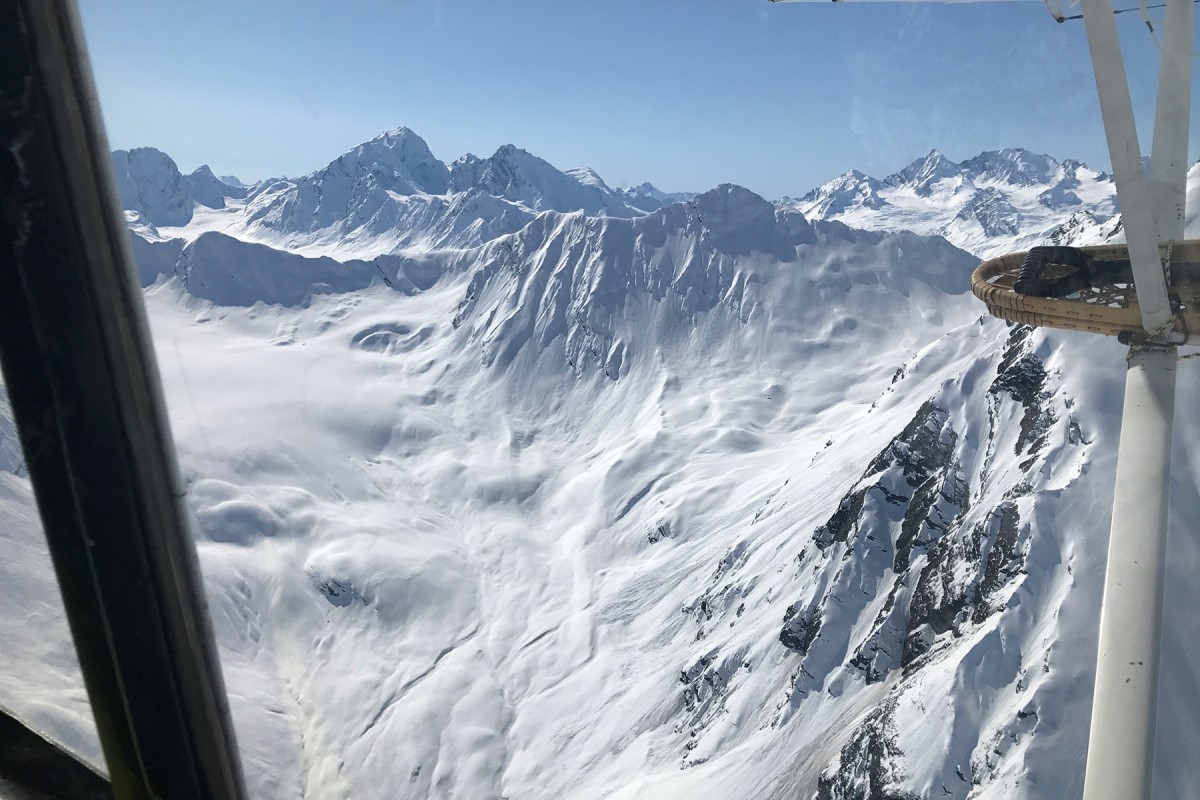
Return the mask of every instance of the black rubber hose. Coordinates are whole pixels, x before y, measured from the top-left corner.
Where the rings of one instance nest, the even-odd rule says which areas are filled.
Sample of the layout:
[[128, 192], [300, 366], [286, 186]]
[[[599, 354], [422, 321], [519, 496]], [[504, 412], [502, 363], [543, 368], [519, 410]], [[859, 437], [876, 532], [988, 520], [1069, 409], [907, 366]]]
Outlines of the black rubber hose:
[[[1041, 246], [1032, 248], [1023, 260], [1014, 289], [1017, 293], [1029, 296], [1052, 298], [1065, 297], [1089, 286], [1092, 274], [1092, 259], [1086, 252], [1077, 248], [1062, 246]], [[1053, 274], [1046, 268], [1050, 265], [1066, 266], [1069, 270], [1061, 274]]]

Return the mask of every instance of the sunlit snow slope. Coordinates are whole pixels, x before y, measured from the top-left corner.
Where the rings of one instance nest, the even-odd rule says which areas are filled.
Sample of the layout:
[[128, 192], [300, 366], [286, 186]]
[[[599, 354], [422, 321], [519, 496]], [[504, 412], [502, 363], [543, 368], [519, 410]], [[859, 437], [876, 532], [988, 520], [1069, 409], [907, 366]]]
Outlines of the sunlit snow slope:
[[[195, 197], [186, 236], [155, 222], [153, 204], [129, 215], [248, 778], [254, 798], [1079, 798], [1123, 373], [1122, 350], [1114, 341], [1011, 327], [987, 317], [965, 289], [975, 259], [937, 236], [855, 230], [835, 221], [814, 221], [731, 185], [644, 214], [614, 210], [617, 194], [579, 170], [577, 209], [533, 207], [566, 191], [555, 175], [529, 167], [530, 182], [505, 201], [528, 215], [511, 231], [465, 245], [370, 252], [340, 218], [277, 215], [324, 238], [335, 227], [352, 240], [342, 255], [327, 239], [317, 259], [304, 243], [288, 253], [233, 225], [197, 230]], [[0, 395], [0, 640], [9, 644], [0, 702], [96, 761], [99, 755], [6, 408]], [[1177, 443], [1158, 797], [1194, 796], [1200, 691], [1194, 575], [1200, 565], [1194, 419], [1181, 416]], [[383, 165], [396, 208], [462, 175], [501, 192], [500, 166], [457, 163], [447, 178], [399, 134]], [[273, 194], [287, 210], [308, 197], [301, 180]], [[1183, 362], [1182, 396], [1197, 390], [1195, 362]], [[242, 198], [229, 196], [224, 213], [240, 219]]]
[[780, 204], [798, 209], [813, 219], [835, 219], [854, 226], [888, 230], [903, 229], [944, 237], [980, 257], [1000, 255], [1007, 251], [1049, 242], [1064, 244], [1093, 243], [1112, 235], [1117, 211], [1116, 190], [1112, 177], [1074, 160], [1061, 161], [1019, 148], [985, 152], [956, 164], [935, 150], [896, 173], [879, 180], [852, 169], [796, 200], [785, 198]]

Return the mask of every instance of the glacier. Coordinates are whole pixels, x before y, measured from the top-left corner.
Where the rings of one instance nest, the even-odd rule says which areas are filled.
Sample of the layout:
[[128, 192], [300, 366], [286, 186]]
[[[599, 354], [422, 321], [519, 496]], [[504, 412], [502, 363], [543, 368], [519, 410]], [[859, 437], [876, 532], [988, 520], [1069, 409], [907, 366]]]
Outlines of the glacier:
[[[397, 128], [304, 177], [239, 186], [204, 167], [185, 177], [165, 154], [144, 150], [113, 154], [172, 421], [250, 793], [254, 798], [619, 798], [1012, 799], [1080, 796], [1123, 378], [1123, 348], [1110, 339], [1012, 326], [988, 317], [966, 289], [977, 258], [1050, 236], [1077, 214], [1081, 238], [1120, 236], [1109, 178], [1076, 163], [1003, 150], [957, 164], [936, 153], [882, 181], [856, 173], [801, 200], [770, 201], [733, 184], [675, 197], [649, 186], [614, 191], [590, 169], [561, 170], [513, 146], [443, 164], [413, 132]], [[97, 765], [102, 762], [7, 404], [0, 387], [0, 638], [13, 656], [0, 676], [0, 703]], [[1200, 649], [1194, 635], [1200, 553], [1194, 419], [1177, 421], [1157, 797], [1194, 796]], [[1197, 388], [1196, 368], [1181, 365], [1181, 393]]]

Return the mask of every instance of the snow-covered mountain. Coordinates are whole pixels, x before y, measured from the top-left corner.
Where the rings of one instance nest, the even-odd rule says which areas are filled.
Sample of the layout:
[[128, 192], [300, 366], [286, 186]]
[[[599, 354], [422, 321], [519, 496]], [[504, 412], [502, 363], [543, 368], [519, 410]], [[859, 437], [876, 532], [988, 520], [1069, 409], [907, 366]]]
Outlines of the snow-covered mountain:
[[130, 151], [118, 150], [112, 153], [115, 180], [124, 209], [139, 213], [150, 225], [181, 226], [191, 221], [195, 202], [187, 182], [173, 161], [165, 154], [153, 148], [136, 148]]
[[[399, 132], [374, 163], [366, 150], [299, 181], [265, 182], [216, 209], [192, 201], [193, 222], [178, 227], [134, 217], [133, 234], [251, 794], [263, 798], [743, 798], [1027, 800], [1080, 796], [1124, 360], [1114, 340], [1032, 330], [989, 319], [965, 289], [976, 258], [935, 235], [846, 227], [728, 185], [638, 215], [595, 200], [616, 194], [589, 170], [555, 174], [515, 148], [440, 169]], [[0, 639], [14, 655], [0, 674], [0, 703], [96, 761], [99, 756], [25, 476], [7, 451], [5, 397], [0, 398]], [[1159, 798], [1189, 797], [1197, 782], [1200, 647], [1193, 638], [1200, 502], [1194, 482], [1196, 421], [1179, 419], [1163, 706], [1160, 713]], [[999, 220], [1029, 192], [1046, 192], [1046, 161], [1000, 159], [969, 170], [980, 198], [964, 225]], [[873, 187], [880, 200], [937, 196], [964, 175], [935, 160]], [[424, 246], [371, 252], [392, 212]], [[432, 247], [476, 225], [473, 246]], [[175, 185], [167, 165], [163, 176], [139, 172], [148, 187]], [[165, 200], [134, 209], [147, 219], [173, 207]], [[1182, 392], [1196, 388], [1196, 371], [1181, 367]]]
[[249, 188], [219, 180], [204, 166], [185, 179], [167, 155], [149, 148], [115, 154], [122, 198], [148, 238], [194, 238], [211, 230], [309, 255], [375, 255], [446, 247], [469, 248], [521, 229], [542, 211], [555, 211], [619, 217], [641, 216], [646, 210], [607, 186], [593, 170], [581, 169], [564, 172], [514, 145], [504, 145], [485, 160], [468, 153], [448, 166], [433, 156], [424, 140], [408, 128], [398, 128], [359, 145], [320, 170], [297, 180], [283, 178], [263, 181]]
[[1073, 160], [1061, 161], [1019, 148], [985, 152], [957, 164], [935, 150], [896, 173], [878, 180], [853, 169], [796, 200], [785, 198], [781, 203], [815, 219], [835, 219], [856, 227], [890, 230], [910, 230], [931, 235], [943, 235], [956, 245], [983, 257], [1051, 241], [1062, 243], [1092, 243], [1099, 236], [1113, 232], [1111, 221], [1117, 213], [1116, 192], [1112, 177]]
[[644, 182], [638, 185], [619, 190], [618, 191], [629, 204], [644, 211], [649, 212], [670, 204], [685, 202], [694, 197], [696, 193], [686, 192], [664, 192], [648, 182]]
[[196, 204], [212, 209], [221, 209], [225, 207], [226, 198], [239, 199], [246, 197], [246, 188], [240, 185], [231, 184], [224, 180], [215, 176], [207, 165], [202, 165], [186, 177], [185, 181], [191, 197]]
[[169, 156], [153, 148], [137, 148], [128, 151], [119, 150], [112, 153], [114, 170], [118, 191], [124, 207], [128, 212], [133, 212], [140, 223], [151, 226], [186, 226], [192, 219], [197, 205], [210, 209], [224, 209], [227, 198], [240, 199], [246, 197], [246, 187], [234, 185], [216, 177], [206, 164], [187, 176], [182, 175], [175, 163]]

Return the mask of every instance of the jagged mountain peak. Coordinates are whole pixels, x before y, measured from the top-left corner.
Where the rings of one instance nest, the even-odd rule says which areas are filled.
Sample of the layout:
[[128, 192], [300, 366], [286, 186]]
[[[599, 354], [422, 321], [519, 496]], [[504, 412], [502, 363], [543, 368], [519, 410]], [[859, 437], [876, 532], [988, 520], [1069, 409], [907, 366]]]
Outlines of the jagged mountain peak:
[[449, 168], [434, 156], [423, 139], [409, 128], [397, 128], [382, 133], [345, 153], [324, 167], [293, 183], [288, 181], [257, 186], [247, 211], [245, 224], [264, 227], [274, 235], [304, 234], [339, 240], [348, 235], [394, 236], [393, 231], [407, 218], [440, 206], [438, 201], [429, 198], [443, 195], [450, 189], [451, 175]]
[[142, 165], [168, 169], [173, 166], [178, 169], [173, 159], [166, 153], [152, 146], [144, 146], [125, 149], [119, 149], [112, 152], [114, 157], [127, 159], [130, 163], [141, 166]]
[[410, 142], [417, 143], [417, 146], [427, 149], [427, 145], [423, 138], [406, 126], [398, 126], [398, 127], [383, 131], [369, 141], [375, 141], [380, 142], [390, 147], [405, 146]]
[[819, 218], [829, 218], [853, 209], [879, 209], [887, 204], [879, 194], [884, 184], [856, 169], [851, 169], [819, 187], [809, 192], [796, 202], [786, 199], [781, 202], [802, 208], [806, 214]]
[[124, 208], [140, 212], [150, 224], [158, 226], [175, 226], [187, 224], [192, 219], [193, 203], [187, 183], [173, 159], [165, 153], [153, 147], [140, 147], [127, 150], [117, 150], [112, 153], [112, 161], [117, 188]]
[[1061, 172], [1072, 173], [1086, 166], [1075, 159], [1061, 163], [1053, 157], [1019, 147], [984, 151], [973, 157], [960, 162], [954, 162], [936, 148], [923, 157], [916, 159], [901, 171], [886, 178], [884, 182], [895, 186], [910, 185], [919, 190], [928, 188], [937, 180], [958, 177], [966, 181], [977, 182], [998, 181], [1022, 186], [1050, 183], [1061, 177]]
[[718, 224], [731, 227], [749, 222], [756, 224], [768, 221], [774, 225], [776, 210], [774, 205], [753, 191], [736, 184], [725, 183], [697, 195], [688, 201], [688, 206], [696, 210], [708, 227]]
[[[962, 163], [961, 167], [972, 176], [973, 180], [996, 180], [1023, 186], [1048, 183], [1053, 180], [1062, 165], [1055, 159], [1047, 155], [1035, 153], [1024, 148], [1005, 148], [1007, 149], [986, 151]], [[1073, 162], [1081, 166], [1081, 162]]]
[[635, 186], [626, 187], [625, 192], [644, 194], [648, 196], [664, 196], [665, 194], [653, 184], [647, 181]]
[[[509, 142], [484, 159], [468, 152], [448, 166], [434, 156], [425, 140], [408, 127], [400, 127], [380, 133], [303, 178], [260, 181], [252, 187], [235, 186], [216, 177], [206, 165], [185, 179], [167, 155], [153, 149], [113, 154], [125, 208], [149, 226], [187, 226], [196, 204], [228, 214], [217, 218], [205, 213], [205, 229], [216, 229], [295, 250], [344, 253], [348, 245], [363, 256], [412, 247], [471, 247], [519, 229], [537, 214], [549, 210], [633, 218], [660, 206], [662, 201], [647, 202], [613, 190], [593, 169], [581, 168], [564, 171], [528, 151]], [[229, 203], [231, 197], [245, 202]]]
[[961, 177], [961, 166], [947, 159], [938, 149], [933, 149], [925, 156], [914, 161], [902, 170], [885, 179], [884, 183], [891, 186], [908, 186], [915, 190], [918, 195], [927, 196], [932, 193], [935, 184], [943, 180]]
[[594, 169], [587, 167], [578, 167], [565, 170], [565, 174], [573, 178], [583, 185], [588, 186], [593, 186], [607, 192], [612, 192], [612, 190], [598, 173]]
[[185, 180], [193, 200], [201, 205], [214, 209], [221, 209], [225, 207], [227, 198], [244, 198], [248, 192], [244, 186], [230, 184], [215, 175], [208, 165], [202, 165], [187, 176]]
[[647, 181], [640, 184], [622, 189], [617, 192], [627, 203], [646, 212], [650, 212], [667, 205], [687, 201], [694, 197], [696, 193], [684, 192], [666, 192], [660, 189], [652, 183]]
[[442, 194], [447, 191], [450, 177], [448, 167], [433, 155], [424, 139], [408, 128], [400, 127], [382, 133], [372, 139], [357, 146], [305, 180], [318, 181], [341, 178], [349, 178], [361, 181], [374, 177], [383, 188], [402, 194], [426, 193], [431, 194]]
[[484, 160], [471, 153], [467, 153], [450, 164], [450, 172], [449, 191], [454, 192], [462, 192], [470, 190], [478, 184], [483, 168]]
[[801, 200], [812, 200], [830, 192], [844, 187], [856, 185], [861, 182], [880, 184], [877, 180], [867, 175], [856, 168], [852, 168], [805, 194]]
[[601, 213], [629, 216], [637, 212], [612, 191], [596, 173], [590, 170], [575, 170], [574, 174], [562, 171], [543, 159], [512, 144], [504, 144], [485, 160], [468, 155], [454, 163], [449, 185], [456, 191], [481, 190], [493, 196], [517, 203], [536, 212], [545, 210], [568, 211], [581, 210], [592, 215]]
[[518, 147], [511, 142], [498, 147], [491, 157], [490, 161], [521, 166], [549, 164], [523, 148]]

